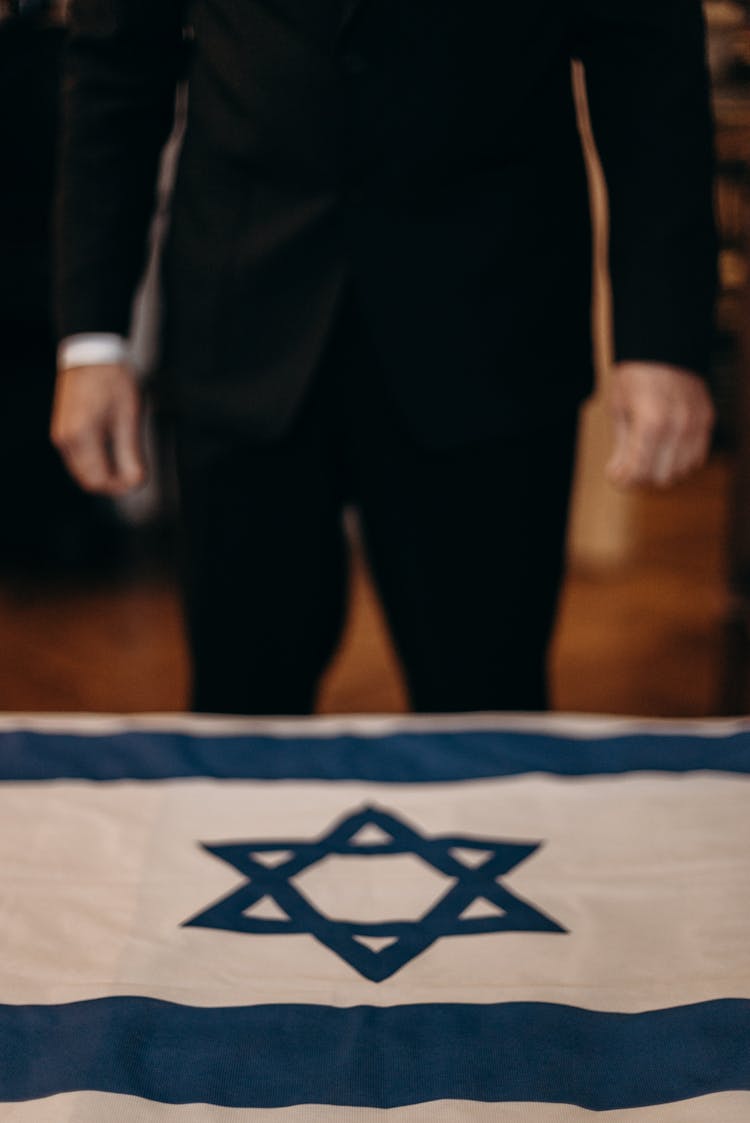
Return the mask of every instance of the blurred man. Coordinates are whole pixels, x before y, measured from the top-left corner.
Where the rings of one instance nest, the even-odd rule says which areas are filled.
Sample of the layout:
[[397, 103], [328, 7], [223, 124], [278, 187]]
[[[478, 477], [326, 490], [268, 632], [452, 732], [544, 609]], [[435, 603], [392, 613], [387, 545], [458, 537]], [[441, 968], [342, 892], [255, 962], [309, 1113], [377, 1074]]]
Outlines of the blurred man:
[[589, 207], [570, 79], [571, 58], [584, 62], [593, 123], [609, 186], [617, 359], [615, 403], [618, 438], [608, 472], [619, 485], [672, 483], [705, 460], [713, 411], [703, 380], [708, 361], [715, 254], [711, 199], [711, 128], [699, 0], [547, 0], [511, 6], [475, 0], [193, 0], [184, 11], [180, 0], [74, 0], [67, 70], [58, 288], [60, 365], [52, 435], [74, 475], [88, 489], [117, 495], [143, 480], [138, 398], [123, 342], [152, 206], [158, 155], [172, 123], [176, 83], [186, 75], [190, 104], [165, 257], [164, 395], [176, 417], [186, 550], [185, 588], [197, 710], [300, 714], [313, 708], [318, 679], [338, 640], [347, 582], [341, 506], [353, 500], [414, 705], [418, 710], [541, 709], [547, 704], [544, 662], [560, 581], [578, 407], [591, 390]]

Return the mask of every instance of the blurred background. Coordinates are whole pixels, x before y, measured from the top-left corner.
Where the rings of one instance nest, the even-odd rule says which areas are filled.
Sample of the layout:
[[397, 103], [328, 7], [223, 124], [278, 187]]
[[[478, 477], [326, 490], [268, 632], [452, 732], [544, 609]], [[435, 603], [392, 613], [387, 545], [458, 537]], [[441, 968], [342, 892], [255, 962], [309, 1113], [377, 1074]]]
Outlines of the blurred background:
[[[175, 500], [168, 445], [155, 418], [148, 419], [152, 474], [148, 488], [117, 505], [82, 494], [67, 478], [47, 439], [54, 370], [54, 341], [49, 312], [50, 226], [59, 102], [59, 63], [65, 35], [63, 6], [51, 0], [0, 0], [0, 312], [0, 451], [2, 498], [0, 525], [0, 711], [167, 711], [185, 708], [187, 667], [176, 586]], [[569, 546], [570, 564], [552, 656], [553, 692], [558, 710], [692, 718], [750, 712], [750, 280], [750, 0], [705, 0], [717, 131], [717, 204], [721, 235], [721, 288], [712, 378], [720, 419], [710, 463], [700, 474], [671, 491], [620, 495], [603, 478], [610, 440], [606, 398], [610, 340], [606, 258], [606, 197], [589, 129], [581, 74], [574, 74], [588, 159], [597, 234], [596, 318], [600, 392], [584, 411]], [[327, 712], [379, 712], [405, 709], [403, 689], [377, 599], [357, 544], [356, 520], [351, 516], [353, 565], [351, 611], [342, 647], [325, 683], [320, 708]], [[179, 129], [163, 159], [160, 214], [154, 223], [154, 251], [136, 302], [134, 344], [143, 378], [155, 364], [157, 246], [166, 215]]]

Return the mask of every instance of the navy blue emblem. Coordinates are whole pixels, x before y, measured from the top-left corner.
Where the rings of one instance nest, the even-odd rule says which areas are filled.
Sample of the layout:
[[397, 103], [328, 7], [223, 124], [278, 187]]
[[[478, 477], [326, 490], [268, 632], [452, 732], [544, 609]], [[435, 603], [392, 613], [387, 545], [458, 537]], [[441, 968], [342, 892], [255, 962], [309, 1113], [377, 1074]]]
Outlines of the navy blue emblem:
[[[389, 978], [440, 938], [509, 931], [561, 933], [566, 931], [557, 922], [503, 886], [498, 880], [536, 852], [542, 843], [511, 842], [462, 836], [428, 837], [387, 812], [368, 807], [339, 822], [317, 841], [248, 841], [220, 844], [201, 844], [206, 851], [237, 869], [248, 881], [184, 923], [183, 927], [202, 927], [256, 935], [310, 934], [363, 976], [376, 983]], [[332, 856], [376, 858], [385, 855], [412, 855], [453, 883], [418, 919], [365, 923], [336, 919], [324, 913], [291, 879]], [[270, 917], [248, 915], [265, 898], [275, 914]]]

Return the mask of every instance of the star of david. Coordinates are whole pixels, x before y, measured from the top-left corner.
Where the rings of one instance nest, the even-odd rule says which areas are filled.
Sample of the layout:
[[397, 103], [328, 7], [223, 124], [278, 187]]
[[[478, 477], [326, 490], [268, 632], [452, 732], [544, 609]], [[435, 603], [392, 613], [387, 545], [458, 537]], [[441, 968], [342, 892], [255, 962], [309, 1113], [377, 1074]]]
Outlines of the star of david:
[[[184, 923], [182, 927], [200, 927], [258, 935], [309, 934], [370, 981], [380, 982], [390, 977], [441, 938], [513, 931], [556, 933], [566, 932], [556, 921], [508, 889], [499, 880], [540, 848], [541, 843], [526, 843], [461, 836], [428, 837], [391, 814], [371, 806], [345, 818], [316, 841], [247, 841], [223, 844], [200, 843], [204, 850], [234, 867], [247, 878], [245, 883]], [[419, 919], [361, 923], [330, 918], [291, 881], [298, 874], [334, 855], [376, 858], [382, 855], [413, 855], [454, 883]], [[248, 915], [264, 897], [272, 902], [276, 918]]]

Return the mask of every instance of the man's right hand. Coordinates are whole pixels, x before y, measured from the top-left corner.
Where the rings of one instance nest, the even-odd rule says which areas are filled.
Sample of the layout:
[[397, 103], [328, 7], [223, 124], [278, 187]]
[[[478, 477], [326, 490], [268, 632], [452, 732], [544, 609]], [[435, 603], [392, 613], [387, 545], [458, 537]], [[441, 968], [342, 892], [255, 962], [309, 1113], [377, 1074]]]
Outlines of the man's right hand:
[[51, 438], [71, 474], [85, 490], [112, 496], [120, 496], [141, 485], [146, 480], [146, 472], [141, 425], [142, 409], [141, 393], [132, 369], [127, 363], [70, 367], [58, 373], [51, 424]]

